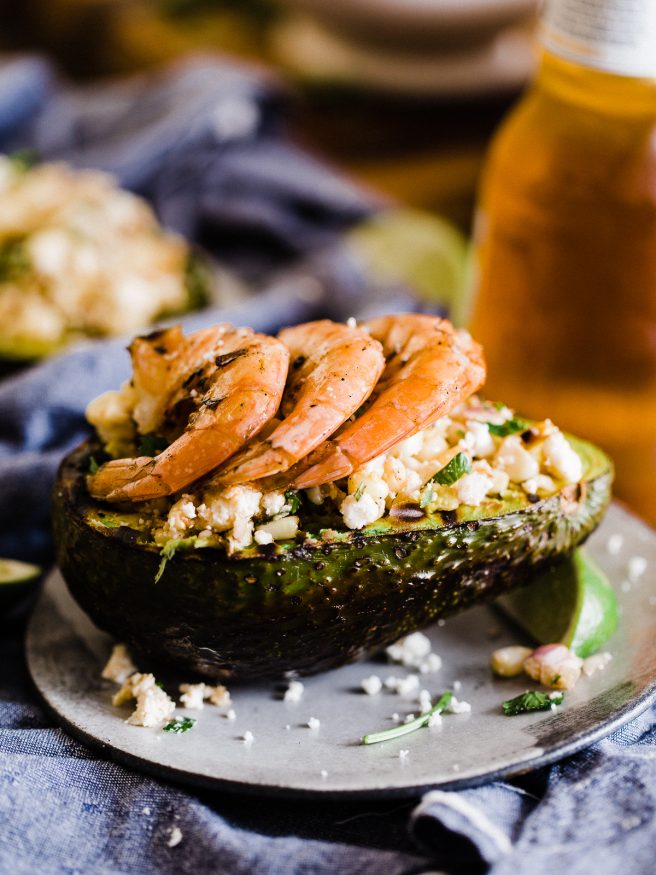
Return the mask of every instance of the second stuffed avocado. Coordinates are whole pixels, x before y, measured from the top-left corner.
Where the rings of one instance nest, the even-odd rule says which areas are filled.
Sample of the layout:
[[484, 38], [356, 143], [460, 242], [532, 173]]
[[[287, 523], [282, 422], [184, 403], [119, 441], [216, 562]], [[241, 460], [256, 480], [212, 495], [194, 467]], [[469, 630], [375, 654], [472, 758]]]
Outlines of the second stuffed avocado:
[[94, 621], [147, 659], [211, 677], [274, 678], [290, 673], [307, 674], [339, 666], [452, 612], [492, 598], [529, 580], [535, 571], [570, 551], [595, 529], [609, 501], [613, 467], [603, 452], [582, 440], [568, 438], [583, 464], [582, 478], [544, 499], [517, 494], [509, 499], [490, 499], [476, 508], [463, 505], [457, 511], [428, 513], [420, 519], [404, 522], [388, 517], [359, 531], [349, 531], [311, 511], [302, 515], [299, 535], [293, 540], [248, 548], [232, 556], [217, 548], [179, 550], [170, 558], [157, 583], [162, 553], [145, 530], [139, 513], [123, 513], [91, 499], [85, 485], [90, 459], [98, 447], [85, 443], [63, 462], [55, 489], [54, 518], [59, 565], [73, 595]]

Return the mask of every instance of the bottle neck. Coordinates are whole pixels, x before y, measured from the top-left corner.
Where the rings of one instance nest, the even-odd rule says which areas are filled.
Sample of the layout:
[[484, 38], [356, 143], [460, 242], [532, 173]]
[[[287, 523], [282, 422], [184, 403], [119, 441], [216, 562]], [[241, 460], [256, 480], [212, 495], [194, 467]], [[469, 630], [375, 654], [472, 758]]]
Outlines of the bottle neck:
[[545, 90], [562, 101], [598, 112], [614, 115], [640, 115], [656, 117], [656, 78], [641, 78], [602, 71], [565, 59], [546, 49], [542, 52], [535, 84], [536, 88]]

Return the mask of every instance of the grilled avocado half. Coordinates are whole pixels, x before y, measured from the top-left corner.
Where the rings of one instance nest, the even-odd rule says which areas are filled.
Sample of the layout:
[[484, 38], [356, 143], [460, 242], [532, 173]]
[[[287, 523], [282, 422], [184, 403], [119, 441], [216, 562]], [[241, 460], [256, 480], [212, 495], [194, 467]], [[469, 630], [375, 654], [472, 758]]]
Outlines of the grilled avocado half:
[[457, 511], [429, 514], [405, 521], [388, 517], [359, 531], [344, 530], [339, 518], [309, 507], [301, 510], [301, 531], [296, 540], [251, 547], [232, 557], [219, 548], [177, 550], [156, 582], [162, 557], [138, 513], [125, 513], [91, 499], [84, 484], [91, 456], [99, 447], [91, 443], [82, 444], [62, 462], [54, 492], [54, 524], [59, 566], [73, 596], [99, 627], [124, 642], [149, 665], [164, 665], [213, 678], [276, 678], [292, 672], [301, 675], [327, 670], [354, 660], [444, 616], [495, 597], [530, 580], [532, 575], [583, 542], [598, 524], [610, 499], [612, 464], [602, 451], [585, 441], [568, 438], [583, 461], [583, 479], [542, 500], [515, 492], [510, 498], [488, 500], [478, 507], [461, 506]]

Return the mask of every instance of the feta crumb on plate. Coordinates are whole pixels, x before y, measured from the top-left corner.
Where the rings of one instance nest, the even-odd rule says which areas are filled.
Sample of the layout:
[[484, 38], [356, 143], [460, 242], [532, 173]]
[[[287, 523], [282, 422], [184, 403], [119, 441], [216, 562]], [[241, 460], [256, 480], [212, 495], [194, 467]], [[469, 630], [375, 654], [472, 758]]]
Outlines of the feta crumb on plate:
[[102, 678], [122, 684], [127, 680], [129, 676], [137, 672], [137, 668], [134, 664], [127, 648], [125, 644], [116, 644], [113, 648], [110, 657], [101, 674]]
[[254, 739], [254, 734], [248, 730], [243, 733], [242, 740], [243, 744], [249, 746], [253, 743]]
[[167, 846], [171, 848], [175, 847], [181, 842], [183, 838], [183, 834], [179, 827], [175, 826], [171, 828], [169, 838], [167, 842]]
[[453, 714], [462, 714], [471, 712], [471, 705], [467, 702], [458, 700], [454, 695], [445, 708], [446, 711]]
[[304, 690], [304, 685], [302, 682], [295, 680], [291, 680], [286, 691], [284, 692], [283, 701], [295, 703], [301, 700]]
[[320, 720], [315, 717], [310, 717], [307, 722], [307, 726], [312, 730], [318, 730], [320, 726]]
[[361, 680], [361, 686], [363, 690], [367, 695], [372, 696], [377, 695], [381, 690], [383, 685], [381, 679], [376, 675], [372, 675]]
[[608, 551], [612, 556], [617, 554], [621, 551], [624, 541], [624, 536], [620, 533], [615, 533], [609, 537], [606, 545]]

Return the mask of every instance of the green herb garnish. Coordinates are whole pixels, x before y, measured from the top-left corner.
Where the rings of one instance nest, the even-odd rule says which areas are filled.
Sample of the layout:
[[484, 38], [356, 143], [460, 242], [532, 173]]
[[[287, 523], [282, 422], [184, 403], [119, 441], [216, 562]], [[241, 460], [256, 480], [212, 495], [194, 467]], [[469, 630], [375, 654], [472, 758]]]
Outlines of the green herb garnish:
[[89, 458], [88, 473], [92, 475], [96, 473], [99, 469], [99, 465], [97, 461], [94, 456], [90, 456]]
[[14, 282], [20, 279], [23, 275], [29, 271], [31, 264], [23, 239], [15, 239], [7, 242], [0, 247], [0, 282]]
[[184, 733], [192, 729], [196, 723], [196, 719], [186, 716], [181, 717], [176, 717], [163, 727], [163, 731], [179, 734]]
[[284, 493], [285, 503], [290, 506], [290, 513], [294, 514], [298, 511], [301, 506], [302, 502], [298, 492], [292, 490], [288, 490]]
[[448, 486], [453, 484], [459, 480], [462, 476], [471, 472], [471, 464], [468, 458], [463, 452], [459, 452], [441, 469], [431, 478], [429, 482], [434, 482], [440, 485]]
[[425, 508], [433, 501], [434, 497], [434, 491], [432, 481], [429, 481], [425, 488], [422, 491], [420, 498], [420, 508]]
[[361, 482], [354, 494], [355, 501], [359, 501], [362, 497], [364, 493], [367, 485], [363, 482]]
[[553, 705], [560, 705], [564, 700], [564, 693], [553, 693], [549, 694], [539, 691], [528, 691], [502, 703], [503, 712], [507, 716], [515, 716], [522, 713], [551, 710]]
[[192, 548], [196, 542], [196, 536], [183, 539], [171, 539], [166, 542], [160, 552], [161, 561], [153, 583], [158, 582], [162, 576], [168, 562], [178, 551]]
[[118, 520], [111, 518], [99, 517], [100, 521], [105, 527], [110, 528], [118, 528], [123, 524]]
[[162, 436], [154, 434], [147, 434], [142, 436], [137, 451], [138, 455], [143, 456], [148, 456], [153, 457], [157, 455], [168, 447], [168, 442]]
[[530, 424], [525, 420], [514, 417], [504, 423], [498, 424], [487, 422], [486, 424], [491, 434], [500, 437], [505, 437], [516, 433], [525, 431], [530, 428]]
[[9, 155], [9, 159], [14, 169], [18, 172], [26, 172], [36, 165], [40, 159], [39, 153], [32, 149], [25, 148], [14, 151], [13, 153]]
[[385, 730], [368, 734], [362, 737], [363, 744], [373, 744], [397, 738], [403, 736], [427, 725], [431, 717], [436, 714], [441, 714], [449, 704], [454, 695], [452, 691], [446, 691], [439, 699], [437, 703], [427, 712], [423, 714], [411, 721]]

